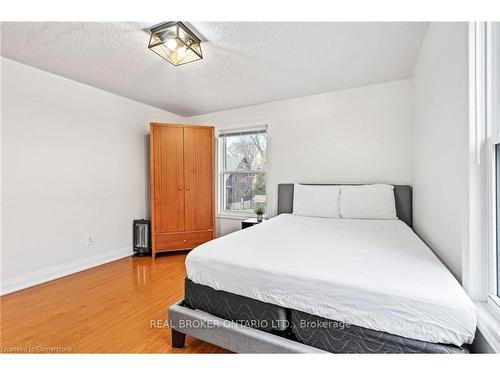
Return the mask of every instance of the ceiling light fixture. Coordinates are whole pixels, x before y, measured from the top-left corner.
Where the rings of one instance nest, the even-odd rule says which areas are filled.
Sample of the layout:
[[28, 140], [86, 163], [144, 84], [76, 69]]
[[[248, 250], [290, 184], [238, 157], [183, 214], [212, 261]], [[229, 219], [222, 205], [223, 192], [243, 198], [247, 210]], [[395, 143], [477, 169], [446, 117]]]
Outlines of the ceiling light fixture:
[[163, 23], [151, 28], [151, 35], [148, 48], [175, 66], [184, 64], [202, 59], [201, 40], [181, 22], [175, 21]]

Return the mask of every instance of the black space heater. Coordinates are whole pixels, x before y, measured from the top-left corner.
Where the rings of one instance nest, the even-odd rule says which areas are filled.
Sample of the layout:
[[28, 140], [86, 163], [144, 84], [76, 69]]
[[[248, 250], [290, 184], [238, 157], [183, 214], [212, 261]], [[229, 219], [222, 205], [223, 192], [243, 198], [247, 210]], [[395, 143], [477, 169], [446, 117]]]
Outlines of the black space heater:
[[151, 239], [150, 220], [141, 219], [139, 220], [133, 220], [133, 242], [134, 256], [147, 256], [151, 255]]

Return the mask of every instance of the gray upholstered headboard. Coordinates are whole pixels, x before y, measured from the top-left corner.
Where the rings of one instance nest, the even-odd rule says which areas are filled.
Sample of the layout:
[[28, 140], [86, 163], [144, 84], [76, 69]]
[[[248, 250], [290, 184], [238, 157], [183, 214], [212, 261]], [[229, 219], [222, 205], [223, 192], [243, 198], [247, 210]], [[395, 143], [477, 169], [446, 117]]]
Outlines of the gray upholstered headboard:
[[[404, 222], [410, 227], [412, 227], [412, 187], [408, 185], [394, 185], [394, 190], [396, 210], [398, 218]], [[294, 184], [287, 183], [289, 184], [278, 184], [278, 207], [277, 214], [288, 213], [292, 213], [293, 209], [293, 198]], [[304, 184], [307, 185], [342, 185], [340, 184]], [[345, 186], [350, 184], [341, 184]]]

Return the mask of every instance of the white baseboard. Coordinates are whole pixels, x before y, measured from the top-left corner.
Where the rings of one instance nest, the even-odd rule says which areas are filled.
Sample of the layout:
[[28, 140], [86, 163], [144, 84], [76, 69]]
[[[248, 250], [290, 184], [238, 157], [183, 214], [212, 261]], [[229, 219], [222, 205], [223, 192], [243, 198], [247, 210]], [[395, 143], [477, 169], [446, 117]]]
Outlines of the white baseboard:
[[117, 249], [101, 254], [55, 266], [29, 273], [2, 281], [0, 288], [0, 295], [4, 295], [10, 293], [49, 281], [56, 279], [97, 266], [132, 255], [133, 252], [131, 247], [122, 247], [124, 248]]

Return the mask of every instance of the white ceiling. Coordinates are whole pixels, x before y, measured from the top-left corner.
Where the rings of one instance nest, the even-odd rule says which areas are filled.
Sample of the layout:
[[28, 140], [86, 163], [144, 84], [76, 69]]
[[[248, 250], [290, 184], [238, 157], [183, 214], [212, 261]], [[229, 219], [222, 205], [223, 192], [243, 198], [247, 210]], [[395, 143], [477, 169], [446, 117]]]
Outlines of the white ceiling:
[[256, 23], [193, 22], [189, 24], [202, 38], [203, 60], [177, 67], [171, 65], [146, 48], [150, 36], [144, 29], [155, 23], [66, 23], [52, 22], [48, 23], [1, 23], [2, 56], [114, 93], [185, 116], [234, 108], [405, 78], [411, 75], [428, 23]]

